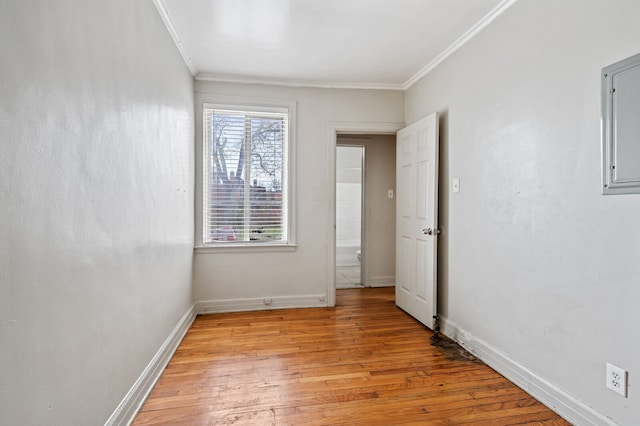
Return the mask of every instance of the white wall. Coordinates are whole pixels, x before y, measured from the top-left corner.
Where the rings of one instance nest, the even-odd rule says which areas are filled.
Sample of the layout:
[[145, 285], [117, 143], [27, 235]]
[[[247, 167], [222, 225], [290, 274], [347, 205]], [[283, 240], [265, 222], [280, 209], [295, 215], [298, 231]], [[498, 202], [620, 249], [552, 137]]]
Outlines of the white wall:
[[361, 236], [362, 190], [363, 156], [364, 148], [356, 146], [338, 146], [336, 150], [336, 246], [349, 245], [357, 247], [352, 254], [350, 261], [354, 264], [359, 265], [354, 252], [360, 248]]
[[[333, 232], [333, 214], [329, 198], [332, 191], [332, 168], [327, 138], [329, 122], [397, 123], [403, 121], [403, 93], [391, 91], [345, 90], [302, 88], [216, 83], [196, 81], [196, 92], [232, 96], [285, 99], [295, 100], [297, 104], [297, 238], [298, 248], [293, 252], [198, 252], [194, 255], [194, 295], [197, 301], [236, 301], [240, 303], [246, 299], [273, 298], [273, 306], [277, 306], [280, 298], [304, 298], [308, 296], [326, 296], [329, 266], [327, 247], [329, 232]], [[318, 305], [327, 302], [314, 299]]]
[[[396, 140], [395, 135], [371, 135], [369, 141], [365, 143], [365, 246], [363, 256], [366, 267], [364, 279], [367, 286], [376, 286], [395, 285], [395, 232], [396, 204], [395, 200], [396, 162]], [[394, 197], [389, 199], [388, 194], [389, 189], [394, 190]]]
[[[572, 417], [577, 424], [606, 424], [606, 416], [623, 425], [640, 424], [640, 341], [636, 327], [640, 322], [640, 281], [640, 195], [600, 196], [600, 68], [640, 51], [640, 3], [635, 0], [602, 1], [598, 0], [520, 0], [474, 39], [406, 93], [406, 123], [410, 123], [435, 110], [442, 113], [442, 158], [441, 215], [445, 231], [441, 239], [439, 311], [445, 316], [447, 326], [475, 346], [511, 362], [571, 405], [592, 413]], [[605, 363], [609, 361], [629, 371], [629, 398], [623, 398], [605, 388]], [[453, 195], [450, 184], [453, 177], [461, 178], [461, 192]]]
[[151, 1], [30, 0], [0, 1], [0, 279], [0, 425], [97, 425], [105, 422], [180, 319], [192, 304], [191, 273], [193, 237], [193, 81]]

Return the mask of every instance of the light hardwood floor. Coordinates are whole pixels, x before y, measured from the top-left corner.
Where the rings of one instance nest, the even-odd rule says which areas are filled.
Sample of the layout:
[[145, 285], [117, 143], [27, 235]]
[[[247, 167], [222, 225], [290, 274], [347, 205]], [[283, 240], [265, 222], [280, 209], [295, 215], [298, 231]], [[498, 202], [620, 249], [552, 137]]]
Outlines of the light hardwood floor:
[[433, 342], [431, 332], [395, 306], [393, 288], [338, 290], [336, 308], [298, 309], [207, 315], [197, 318], [133, 423], [137, 425], [490, 425], [570, 425], [546, 407], [447, 339]]

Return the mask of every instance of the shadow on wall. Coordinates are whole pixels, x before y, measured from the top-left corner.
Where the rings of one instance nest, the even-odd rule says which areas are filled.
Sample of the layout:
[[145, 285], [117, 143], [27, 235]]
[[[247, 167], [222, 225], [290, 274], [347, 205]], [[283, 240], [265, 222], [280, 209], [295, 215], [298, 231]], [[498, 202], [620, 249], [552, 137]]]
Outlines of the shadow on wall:
[[438, 205], [439, 228], [442, 232], [438, 239], [438, 262], [437, 277], [438, 289], [437, 312], [446, 317], [448, 314], [448, 273], [449, 269], [448, 248], [448, 237], [447, 230], [449, 226], [450, 196], [450, 184], [452, 177], [450, 173], [448, 159], [449, 159], [448, 126], [448, 109], [438, 110], [439, 118], [439, 170]]

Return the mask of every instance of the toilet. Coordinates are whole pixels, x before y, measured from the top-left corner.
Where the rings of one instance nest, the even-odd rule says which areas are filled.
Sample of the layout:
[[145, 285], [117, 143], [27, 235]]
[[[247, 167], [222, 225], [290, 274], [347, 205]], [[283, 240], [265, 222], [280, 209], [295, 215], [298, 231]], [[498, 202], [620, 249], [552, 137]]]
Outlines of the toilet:
[[356, 256], [359, 263], [361, 263], [361, 250], [357, 250], [356, 252]]

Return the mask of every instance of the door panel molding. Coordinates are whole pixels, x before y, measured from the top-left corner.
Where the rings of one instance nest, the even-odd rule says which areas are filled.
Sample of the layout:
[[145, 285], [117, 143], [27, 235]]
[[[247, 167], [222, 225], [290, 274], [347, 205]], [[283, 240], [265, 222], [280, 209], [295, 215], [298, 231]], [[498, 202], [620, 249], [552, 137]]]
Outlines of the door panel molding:
[[397, 174], [396, 189], [398, 210], [396, 216], [396, 240], [401, 249], [396, 251], [396, 304], [425, 325], [433, 329], [434, 325], [434, 318], [437, 314], [437, 249], [438, 225], [437, 221], [438, 197], [438, 113], [433, 113], [399, 131], [397, 137]]

